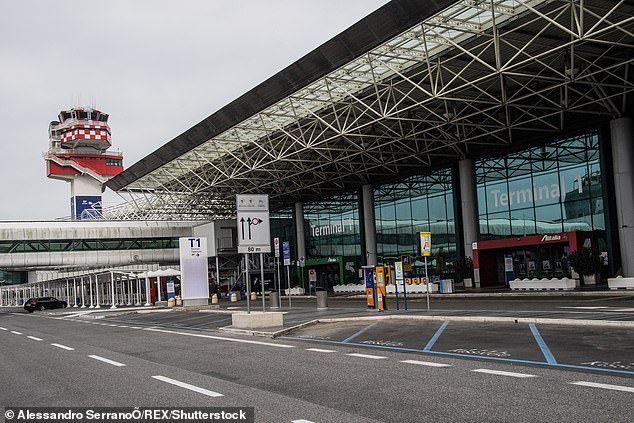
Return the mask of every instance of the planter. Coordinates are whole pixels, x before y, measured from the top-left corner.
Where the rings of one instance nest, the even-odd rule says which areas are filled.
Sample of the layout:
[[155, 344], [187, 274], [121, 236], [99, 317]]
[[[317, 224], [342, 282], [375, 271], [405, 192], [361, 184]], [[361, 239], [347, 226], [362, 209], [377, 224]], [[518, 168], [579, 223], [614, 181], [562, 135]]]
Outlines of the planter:
[[598, 274], [594, 274], [592, 275], [584, 275], [583, 278], [583, 285], [586, 286], [596, 285], [600, 279], [600, 275]]
[[463, 282], [464, 282], [464, 287], [467, 288], [472, 288], [473, 286], [473, 282], [471, 278], [465, 278]]
[[522, 279], [524, 280], [516, 279], [510, 282], [510, 286], [511, 290], [571, 290], [575, 288], [575, 281], [567, 278], [559, 279], [547, 279], [545, 278], [540, 280], [536, 279]]
[[611, 290], [622, 289], [629, 289], [634, 290], [634, 278], [630, 277], [625, 278], [620, 276], [616, 278], [608, 278], [608, 286]]

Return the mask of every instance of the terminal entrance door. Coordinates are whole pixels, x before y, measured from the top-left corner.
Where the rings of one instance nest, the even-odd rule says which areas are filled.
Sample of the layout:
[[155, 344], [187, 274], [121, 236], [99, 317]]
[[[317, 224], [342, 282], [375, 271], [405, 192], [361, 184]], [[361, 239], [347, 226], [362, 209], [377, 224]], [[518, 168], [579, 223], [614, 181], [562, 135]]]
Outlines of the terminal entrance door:
[[317, 267], [317, 286], [325, 289], [332, 292], [334, 285], [340, 285], [340, 265], [337, 263], [332, 263], [334, 264], [321, 265]]
[[510, 254], [513, 259], [513, 278], [528, 279], [556, 278], [571, 277], [570, 269], [568, 262], [569, 246], [562, 244], [553, 244], [549, 245], [530, 246], [501, 251], [497, 254], [498, 272], [498, 283], [504, 284], [504, 256]]

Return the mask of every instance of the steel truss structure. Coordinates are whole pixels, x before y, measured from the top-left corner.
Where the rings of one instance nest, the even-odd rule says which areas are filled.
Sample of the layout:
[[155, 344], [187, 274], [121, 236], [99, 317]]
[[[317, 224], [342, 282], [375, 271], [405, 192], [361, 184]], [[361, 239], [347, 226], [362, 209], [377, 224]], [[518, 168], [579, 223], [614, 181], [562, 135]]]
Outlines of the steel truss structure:
[[210, 138], [194, 140], [192, 148], [164, 162], [132, 181], [116, 177], [107, 184], [127, 199], [123, 205], [103, 211], [106, 219], [212, 219], [233, 215], [235, 193], [269, 193], [274, 208], [357, 189], [363, 184], [374, 184], [448, 165], [466, 157], [478, 157], [519, 147], [523, 143], [544, 141], [581, 123], [603, 122], [623, 115], [631, 100], [634, 83], [630, 68], [634, 61], [634, 3], [630, 0], [462, 0], [451, 5], [352, 60]]

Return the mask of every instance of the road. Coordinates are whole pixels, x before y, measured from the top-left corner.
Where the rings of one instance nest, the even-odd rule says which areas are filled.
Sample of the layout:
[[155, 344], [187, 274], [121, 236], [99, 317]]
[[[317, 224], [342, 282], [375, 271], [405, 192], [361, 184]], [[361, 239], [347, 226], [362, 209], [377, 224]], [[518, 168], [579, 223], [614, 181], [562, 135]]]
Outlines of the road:
[[[56, 315], [29, 314], [1, 311], [0, 316], [0, 365], [3, 372], [0, 406], [184, 406], [254, 407], [257, 422], [422, 422], [491, 421], [508, 422], [581, 421], [606, 422], [631, 421], [634, 395], [634, 378], [627, 374], [553, 367], [513, 361], [499, 361], [385, 348], [381, 345], [363, 344], [363, 340], [374, 339], [371, 328], [356, 336], [356, 342], [340, 343], [364, 328], [339, 328], [328, 332], [334, 343], [319, 342], [320, 333], [295, 333], [292, 339], [272, 339], [227, 335], [212, 327], [201, 326], [200, 314], [173, 314], [175, 320], [194, 322], [195, 328], [166, 322], [161, 326], [142, 324], [138, 319], [121, 317], [106, 319], [61, 318]], [[463, 327], [451, 322], [433, 348], [456, 349], [459, 339], [477, 339], [487, 328]], [[530, 331], [522, 328], [523, 341], [512, 333], [500, 337], [515, 340], [507, 352], [521, 355], [522, 344], [530, 341]], [[435, 326], [420, 335], [416, 349], [428, 344], [439, 328]], [[398, 333], [395, 328], [385, 328], [380, 335], [412, 340], [411, 334]], [[531, 345], [531, 359], [544, 361], [539, 349]], [[549, 328], [539, 327], [548, 343], [557, 336], [549, 336]], [[205, 319], [218, 320], [227, 317], [207, 315]], [[621, 346], [623, 355], [631, 350]], [[562, 353], [552, 348], [558, 359]]]

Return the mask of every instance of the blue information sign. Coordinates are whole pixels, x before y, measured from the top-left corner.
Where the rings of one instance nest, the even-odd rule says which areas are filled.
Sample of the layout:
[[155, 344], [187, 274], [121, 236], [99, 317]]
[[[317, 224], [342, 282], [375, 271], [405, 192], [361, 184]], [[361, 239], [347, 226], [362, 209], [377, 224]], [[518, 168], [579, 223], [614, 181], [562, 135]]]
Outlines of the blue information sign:
[[290, 247], [290, 243], [288, 241], [284, 241], [282, 244], [282, 251], [284, 263], [284, 265], [290, 265], [291, 263]]

